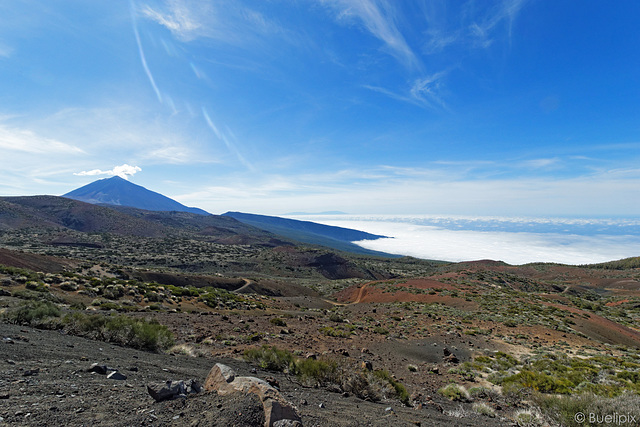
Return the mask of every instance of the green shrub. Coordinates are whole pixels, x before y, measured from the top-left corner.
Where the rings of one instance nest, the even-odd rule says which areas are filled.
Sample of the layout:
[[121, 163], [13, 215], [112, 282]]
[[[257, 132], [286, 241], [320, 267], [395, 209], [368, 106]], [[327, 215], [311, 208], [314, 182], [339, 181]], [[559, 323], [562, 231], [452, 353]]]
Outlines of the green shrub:
[[208, 287], [203, 289], [199, 290], [199, 300], [203, 302], [210, 307], [215, 308], [219, 305], [228, 305], [232, 306], [236, 303], [246, 302], [246, 299], [241, 296], [225, 290], [211, 287]]
[[376, 387], [373, 383], [377, 381], [387, 385], [403, 404], [410, 406], [411, 402], [409, 394], [403, 384], [396, 380], [386, 371], [380, 370], [365, 374], [356, 370], [350, 370], [336, 360], [327, 358], [311, 359], [298, 358], [291, 351], [278, 349], [274, 346], [264, 346], [245, 350], [244, 355], [245, 360], [258, 364], [261, 368], [276, 371], [288, 372], [295, 375], [304, 383], [315, 386], [327, 386], [333, 384], [339, 387], [342, 391], [351, 393], [360, 398], [375, 401], [380, 400], [380, 393], [376, 391]]
[[492, 417], [492, 418], [496, 416], [495, 410], [493, 408], [482, 402], [477, 402], [472, 405], [472, 410], [477, 413], [483, 415], [487, 416]]
[[101, 310], [109, 311], [110, 310], [119, 310], [122, 308], [119, 304], [112, 302], [104, 302], [99, 305], [99, 306]]
[[448, 384], [448, 385], [437, 390], [438, 394], [439, 394], [448, 399], [454, 401], [460, 401], [464, 402], [468, 401], [470, 397], [468, 392], [463, 386], [456, 384]]
[[270, 319], [270, 323], [276, 326], [281, 327], [286, 327], [287, 325], [285, 321], [281, 318], [278, 317]]
[[352, 332], [341, 329], [328, 326], [329, 327], [324, 327], [319, 329], [319, 333], [320, 332], [327, 336], [342, 338], [347, 338], [352, 334], [350, 333]]
[[573, 384], [564, 378], [557, 378], [542, 372], [527, 370], [522, 370], [522, 371], [506, 378], [502, 382], [503, 388], [507, 389], [511, 387], [520, 388], [527, 388], [544, 393], [552, 393], [567, 394], [571, 392], [571, 388]]
[[517, 359], [509, 354], [499, 351], [495, 353], [488, 356], [478, 356], [474, 358], [474, 364], [480, 366], [487, 366], [493, 370], [498, 371], [507, 370], [518, 365], [519, 363]]
[[[361, 399], [376, 402], [381, 400], [381, 392], [380, 387], [378, 387], [376, 383], [381, 381], [369, 373], [352, 372], [342, 377], [340, 383], [341, 387], [345, 392], [350, 393]], [[389, 387], [388, 383], [382, 381], [383, 387]]]
[[337, 323], [342, 323], [344, 322], [344, 318], [338, 313], [333, 312], [329, 317], [329, 321], [330, 320]]
[[536, 410], [526, 409], [522, 409], [517, 411], [513, 414], [513, 419], [518, 427], [536, 427], [545, 425], [544, 421], [542, 417]]
[[308, 383], [310, 382], [314, 385], [322, 386], [334, 383], [340, 383], [341, 371], [338, 364], [335, 360], [325, 359], [317, 359], [317, 360], [309, 358], [310, 359], [299, 359], [294, 362], [295, 370], [295, 374], [302, 380]]
[[481, 386], [471, 387], [468, 391], [471, 398], [478, 399], [487, 399], [491, 401], [497, 401], [500, 395], [499, 392], [493, 390], [489, 388]]
[[274, 346], [270, 347], [270, 346], [265, 345], [258, 349], [249, 349], [245, 350], [244, 355], [245, 360], [257, 363], [261, 368], [274, 371], [282, 371], [289, 370], [293, 367], [294, 361], [294, 355], [290, 352], [286, 350], [281, 350]]
[[32, 290], [38, 292], [48, 292], [48, 288], [46, 287], [44, 283], [35, 281], [30, 281], [25, 284], [26, 289]]
[[18, 307], [8, 312], [4, 315], [5, 319], [10, 323], [25, 325], [37, 326], [43, 323], [46, 318], [58, 318], [61, 314], [60, 308], [56, 305], [48, 301], [30, 301], [22, 304]]
[[[538, 394], [534, 395], [534, 401], [539, 407], [542, 413], [559, 424], [569, 427], [577, 427], [589, 424], [576, 422], [575, 416], [578, 412], [588, 416], [592, 415], [601, 419], [608, 415], [617, 414], [630, 417], [626, 420], [628, 421], [632, 415], [636, 420], [640, 420], [640, 396], [633, 393], [626, 393], [616, 397], [608, 398], [596, 395], [592, 393], [583, 393], [585, 394], [566, 396], [551, 396]], [[628, 423], [602, 423], [602, 425], [623, 425]], [[618, 419], [622, 422], [622, 417]]]
[[46, 301], [57, 302], [61, 302], [61, 300], [47, 291], [46, 292], [42, 292], [31, 290], [23, 289], [25, 290], [17, 290], [12, 292], [12, 296], [18, 298], [26, 300]]
[[74, 283], [70, 282], [64, 282], [59, 285], [60, 289], [66, 291], [70, 291], [70, 292], [78, 290], [78, 285]]
[[99, 314], [89, 315], [79, 312], [75, 312], [65, 316], [63, 322], [69, 330], [81, 335], [87, 335], [92, 338], [104, 341], [116, 343], [125, 346], [151, 351], [160, 351], [171, 347], [174, 343], [173, 335], [166, 326], [160, 324], [154, 320], [136, 319], [123, 315], [104, 316]]
[[372, 372], [374, 376], [389, 383], [394, 389], [397, 394], [398, 398], [401, 402], [407, 406], [411, 406], [411, 401], [410, 396], [408, 392], [403, 384], [396, 380], [390, 375], [388, 371], [384, 370], [376, 370]]

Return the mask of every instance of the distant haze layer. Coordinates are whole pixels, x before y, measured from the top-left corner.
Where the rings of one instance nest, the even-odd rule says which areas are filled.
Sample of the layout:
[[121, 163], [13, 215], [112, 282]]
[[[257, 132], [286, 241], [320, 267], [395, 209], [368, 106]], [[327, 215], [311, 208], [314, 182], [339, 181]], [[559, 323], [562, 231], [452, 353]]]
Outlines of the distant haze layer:
[[577, 265], [605, 262], [640, 255], [640, 218], [594, 219], [572, 218], [525, 218], [411, 215], [296, 215], [295, 218], [385, 235], [393, 238], [356, 242], [360, 246], [374, 250], [423, 258], [458, 262], [485, 259], [499, 260], [512, 264], [522, 264], [534, 262], [550, 262]]

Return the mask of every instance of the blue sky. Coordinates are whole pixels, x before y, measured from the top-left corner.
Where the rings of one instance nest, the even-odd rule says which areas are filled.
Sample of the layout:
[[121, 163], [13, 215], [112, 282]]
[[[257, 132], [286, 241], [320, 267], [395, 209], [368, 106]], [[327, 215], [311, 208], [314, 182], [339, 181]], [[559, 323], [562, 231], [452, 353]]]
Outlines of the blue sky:
[[640, 213], [640, 40], [637, 29], [640, 7], [637, 1], [515, 1], [269, 0], [239, 1], [171, 0], [142, 1], [21, 0], [0, 3], [0, 195], [62, 194], [96, 179], [122, 173], [135, 183], [216, 214], [231, 210], [268, 214], [338, 210], [352, 213], [413, 214], [631, 216]]

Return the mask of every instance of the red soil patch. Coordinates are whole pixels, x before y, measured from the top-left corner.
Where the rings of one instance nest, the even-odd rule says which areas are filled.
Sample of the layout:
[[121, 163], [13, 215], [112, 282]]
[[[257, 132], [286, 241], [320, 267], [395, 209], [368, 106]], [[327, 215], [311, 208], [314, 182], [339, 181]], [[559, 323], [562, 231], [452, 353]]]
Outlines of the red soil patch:
[[[613, 344], [621, 344], [627, 346], [640, 347], [640, 332], [600, 316], [577, 308], [564, 306], [559, 304], [549, 303], [545, 303], [548, 305], [580, 316], [574, 318], [575, 324], [571, 327], [575, 330], [582, 333], [591, 338], [601, 342]], [[590, 317], [584, 318], [585, 314]]]
[[456, 287], [449, 283], [445, 283], [430, 279], [415, 278], [417, 279], [410, 279], [403, 283], [398, 283], [397, 286], [410, 288], [425, 289], [430, 289], [428, 288], [447, 290], [460, 289], [460, 287]]
[[425, 291], [426, 289], [443, 290], [465, 289], [462, 287], [455, 287], [448, 283], [444, 283], [429, 279], [412, 279], [405, 282], [394, 283], [389, 281], [371, 282], [361, 286], [352, 286], [334, 295], [337, 300], [344, 303], [382, 303], [405, 302], [434, 303], [441, 303], [448, 306], [471, 311], [478, 308], [477, 303], [460, 298], [447, 295], [430, 294]]
[[623, 300], [606, 303], [605, 305], [611, 307], [623, 304], [624, 303], [630, 302], [630, 300], [626, 299]]
[[70, 268], [74, 268], [80, 263], [77, 261], [49, 256], [48, 256], [18, 252], [0, 248], [0, 265], [33, 270], [48, 273], [58, 273]]

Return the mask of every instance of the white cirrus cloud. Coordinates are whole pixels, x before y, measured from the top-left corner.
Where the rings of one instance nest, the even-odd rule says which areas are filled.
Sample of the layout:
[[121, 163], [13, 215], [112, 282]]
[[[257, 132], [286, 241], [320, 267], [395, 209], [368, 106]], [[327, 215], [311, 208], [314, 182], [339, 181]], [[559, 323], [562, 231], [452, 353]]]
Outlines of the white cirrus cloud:
[[143, 5], [139, 11], [141, 16], [167, 28], [179, 41], [188, 42], [201, 38], [213, 40], [237, 46], [248, 46], [257, 44], [266, 36], [286, 33], [282, 28], [259, 12], [235, 1], [221, 0], [214, 2], [202, 1], [167, 0], [163, 2]]
[[397, 20], [397, 14], [393, 3], [385, 0], [322, 0], [322, 3], [326, 4], [338, 11], [338, 20], [348, 22], [355, 19], [361, 23], [369, 33], [383, 42], [391, 55], [410, 68], [415, 68], [420, 66], [419, 61], [400, 30]]
[[75, 154], [85, 154], [84, 150], [73, 145], [65, 143], [55, 139], [42, 136], [28, 129], [21, 129], [8, 127], [0, 124], [0, 150], [7, 150], [38, 154], [54, 153]]
[[154, 8], [149, 5], [145, 5], [142, 9], [142, 14], [146, 17], [169, 29], [172, 33], [182, 40], [189, 41], [195, 38], [205, 30], [201, 20], [211, 10], [211, 6], [201, 2], [195, 9], [193, 5], [190, 5], [185, 2], [173, 0], [166, 2], [163, 9]]

